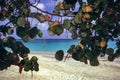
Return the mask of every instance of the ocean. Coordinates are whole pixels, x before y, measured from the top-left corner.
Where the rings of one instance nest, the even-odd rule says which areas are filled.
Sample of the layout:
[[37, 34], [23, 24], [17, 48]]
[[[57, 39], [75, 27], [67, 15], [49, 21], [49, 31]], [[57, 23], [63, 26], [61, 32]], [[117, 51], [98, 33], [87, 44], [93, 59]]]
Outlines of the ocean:
[[78, 45], [77, 44], [77, 40], [65, 39], [34, 39], [36, 40], [32, 40], [26, 43], [27, 42], [23, 42], [22, 40], [19, 41], [22, 41], [25, 46], [29, 48], [31, 52], [32, 51], [35, 51], [40, 52], [38, 51], [43, 52], [56, 52], [58, 50], [62, 50], [66, 52], [67, 52], [67, 51], [72, 44]]
[[[24, 45], [30, 49], [30, 51], [45, 52], [56, 52], [58, 50], [63, 50], [64, 52], [68, 52], [67, 51], [72, 44], [78, 45], [76, 44], [78, 44], [78, 40], [66, 39], [44, 39], [46, 40], [40, 39], [34, 39], [36, 40], [32, 40], [26, 43], [26, 42], [21, 41], [23, 40], [18, 40], [23, 42]], [[116, 46], [114, 41], [109, 41], [108, 43], [108, 47], [110, 47], [116, 49]]]

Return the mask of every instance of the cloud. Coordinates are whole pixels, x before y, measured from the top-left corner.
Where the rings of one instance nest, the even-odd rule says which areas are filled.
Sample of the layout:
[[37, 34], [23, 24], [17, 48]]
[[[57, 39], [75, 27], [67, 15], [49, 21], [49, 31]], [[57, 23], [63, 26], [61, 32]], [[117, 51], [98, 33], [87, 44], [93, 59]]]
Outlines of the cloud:
[[[43, 10], [45, 9], [45, 7], [43, 3], [39, 3], [38, 2], [37, 7]], [[35, 3], [35, 5], [36, 5], [36, 4]]]
[[43, 22], [45, 23], [38, 23], [38, 29], [45, 30], [47, 30], [49, 26], [47, 22]]
[[[42, 10], [45, 10], [45, 5], [42, 3], [35, 3], [34, 6], [35, 6]], [[39, 11], [35, 8], [31, 6], [31, 8], [30, 6], [31, 12], [41, 12]]]
[[[33, 19], [29, 19], [32, 26], [37, 26], [39, 30], [40, 29], [43, 30], [47, 30], [48, 28], [48, 23], [47, 22], [41, 23], [36, 19], [32, 18]], [[33, 5], [35, 5], [35, 6], [42, 10], [45, 10], [45, 4], [41, 3], [37, 3]], [[31, 12], [41, 12], [39, 11], [35, 8], [31, 6]]]
[[83, 2], [87, 2], [87, 0], [82, 0]]
[[54, 36], [50, 36], [47, 31], [48, 30], [43, 30], [42, 33], [43, 31], [43, 35], [42, 39], [71, 39], [71, 33], [67, 32], [69, 31], [64, 30], [64, 33], [59, 36], [55, 35]]
[[41, 23], [35, 18], [28, 18], [28, 20], [30, 23], [31, 28], [32, 27], [36, 27], [35, 26], [39, 28], [37, 29], [46, 30], [47, 30], [49, 26], [48, 23], [48, 22]]

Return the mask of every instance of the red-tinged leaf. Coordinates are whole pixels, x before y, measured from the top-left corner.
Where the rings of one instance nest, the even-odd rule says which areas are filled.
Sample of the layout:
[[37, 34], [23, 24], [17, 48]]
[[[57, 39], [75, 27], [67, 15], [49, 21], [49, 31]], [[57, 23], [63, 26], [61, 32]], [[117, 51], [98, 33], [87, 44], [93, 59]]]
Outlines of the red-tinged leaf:
[[23, 70], [23, 66], [21, 64], [19, 67], [19, 73], [21, 74]]

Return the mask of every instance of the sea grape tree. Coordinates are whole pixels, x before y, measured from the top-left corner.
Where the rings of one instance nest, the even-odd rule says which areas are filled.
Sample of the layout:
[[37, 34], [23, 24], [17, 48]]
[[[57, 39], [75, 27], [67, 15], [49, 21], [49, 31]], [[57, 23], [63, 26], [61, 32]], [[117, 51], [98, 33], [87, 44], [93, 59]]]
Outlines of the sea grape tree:
[[[6, 69], [11, 65], [16, 65], [20, 67], [19, 73], [20, 72], [21, 73], [23, 67], [25, 71], [33, 70], [38, 71], [39, 69], [39, 65], [37, 62], [37, 57], [33, 56], [30, 60], [28, 57], [28, 53], [30, 53], [30, 49], [25, 46], [24, 46], [22, 42], [16, 40], [14, 36], [10, 36], [14, 33], [14, 30], [18, 36], [25, 42], [29, 42], [31, 39], [35, 39], [36, 36], [42, 37], [42, 31], [35, 26], [36, 27], [31, 27], [30, 22], [27, 18], [33, 18], [37, 19], [40, 23], [48, 22], [49, 27], [48, 28], [48, 34], [51, 35], [61, 35], [64, 31], [65, 30], [69, 31], [71, 34], [71, 38], [74, 39], [79, 39], [78, 44], [79, 45], [71, 45], [70, 49], [67, 50], [68, 54], [72, 55], [72, 58], [78, 61], [85, 62], [87, 65], [88, 61], [87, 63], [88, 59], [89, 61], [92, 66], [96, 66], [99, 65], [98, 57], [108, 55], [108, 61], [112, 61], [120, 55], [120, 42], [119, 38], [120, 34], [120, 0], [86, 0], [88, 1], [84, 2], [81, 0], [64, 0], [61, 2], [58, 0], [53, 0], [59, 2], [55, 6], [53, 12], [51, 13], [47, 11], [42, 10], [36, 5], [33, 4], [37, 3], [41, 3], [41, 0], [35, 0], [35, 3], [30, 1], [31, 0], [0, 0], [0, 22], [7, 20], [9, 21], [8, 23], [0, 25], [0, 70], [2, 70]], [[107, 44], [109, 40], [115, 40], [116, 44], [116, 49], [110, 48], [109, 49]], [[37, 8], [36, 9], [41, 12], [32, 12], [30, 8], [31, 7]], [[59, 18], [61, 18], [61, 20], [55, 20], [51, 17], [56, 16]], [[79, 8], [78, 11], [75, 11], [76, 6], [77, 2], [79, 4]], [[6, 47], [10, 48], [12, 52], [9, 52], [6, 48]], [[59, 55], [59, 50], [57, 53], [59, 56], [62, 53], [63, 56], [63, 52], [61, 52], [61, 50]], [[68, 19], [63, 19], [64, 17], [68, 17]], [[8, 25], [12, 23], [12, 26]], [[19, 60], [21, 56], [22, 60]], [[56, 57], [60, 59], [61, 61], [60, 57]]]
[[[83, 2], [82, 0], [64, 0], [63, 2], [59, 2], [54, 11], [52, 12], [55, 14], [61, 14], [61, 10], [62, 11], [62, 15], [66, 16], [74, 16], [70, 19], [65, 19], [63, 23], [61, 25], [64, 29], [68, 30], [72, 35], [71, 34], [72, 39], [79, 39], [78, 44], [77, 46], [73, 45], [71, 45], [70, 49], [67, 50], [68, 54], [65, 59], [66, 59], [69, 54], [72, 55], [72, 58], [78, 61], [79, 61], [83, 62], [87, 64], [89, 62], [87, 62], [89, 59], [90, 65], [94, 66], [98, 66], [99, 64], [98, 57], [108, 55], [108, 59], [109, 61], [113, 61], [115, 58], [119, 57], [120, 53], [120, 42], [119, 38], [120, 34], [120, 9], [119, 11], [120, 5], [120, 0], [87, 0], [87, 2]], [[113, 40], [116, 42], [116, 47], [115, 49], [111, 48], [110, 47], [109, 49], [107, 44], [109, 40]], [[78, 2], [80, 6], [78, 11], [76, 12], [74, 12], [75, 7], [77, 2]], [[52, 32], [54, 33], [53, 30]], [[72, 12], [72, 15], [71, 14]]]
[[[2, 70], [6, 69], [12, 65], [15, 65], [19, 67], [19, 72], [21, 73], [24, 68], [24, 71], [39, 71], [39, 67], [38, 60], [36, 56], [33, 56], [30, 60], [28, 56], [28, 55], [30, 52], [29, 48], [28, 48], [21, 42], [15, 39], [17, 37], [13, 36], [10, 36], [16, 31], [17, 36], [19, 36], [24, 42], [28, 42], [31, 39], [35, 38], [36, 34], [37, 35], [40, 37], [42, 37], [42, 32], [36, 27], [30, 27], [30, 22], [28, 21], [28, 17], [34, 17], [41, 20], [40, 22], [42, 22], [42, 17], [39, 15], [42, 15], [44, 17], [42, 14], [38, 13], [31, 13], [30, 8], [31, 4], [29, 0], [0, 0], [0, 24], [1, 22], [0, 29], [0, 70]], [[7, 23], [2, 23], [6, 21], [6, 20], [10, 22]], [[9, 52], [8, 48], [9, 49], [11, 50]], [[8, 49], [6, 49], [7, 47]], [[12, 25], [9, 25], [10, 24]]]
[[[79, 36], [80, 40], [79, 39], [78, 44], [74, 49], [70, 50], [71, 48], [68, 51], [68, 53], [72, 53], [72, 58], [79, 61], [85, 62], [87, 65], [87, 60], [89, 60], [89, 61], [92, 66], [96, 66], [99, 65], [98, 56], [105, 56], [106, 54], [108, 55], [108, 59], [109, 61], [113, 61], [116, 57], [119, 57], [120, 53], [120, 49], [119, 44], [120, 46], [120, 41], [118, 37], [120, 36], [120, 20], [119, 15], [120, 17], [120, 12], [118, 8], [120, 7], [120, 1], [118, 0], [103, 0], [105, 1], [99, 0], [87, 0], [87, 3], [84, 3], [80, 1], [82, 0], [78, 0], [79, 4], [81, 5], [79, 11], [78, 11], [73, 19], [74, 24], [73, 22], [72, 24], [74, 25], [75, 29], [71, 31], [72, 35], [76, 35], [78, 36], [73, 38], [78, 38]], [[107, 44], [109, 40], [115, 40], [117, 46], [115, 51], [113, 48], [108, 48], [108, 46]], [[68, 29], [72, 28], [74, 27], [71, 27]], [[65, 2], [67, 3], [66, 0]]]

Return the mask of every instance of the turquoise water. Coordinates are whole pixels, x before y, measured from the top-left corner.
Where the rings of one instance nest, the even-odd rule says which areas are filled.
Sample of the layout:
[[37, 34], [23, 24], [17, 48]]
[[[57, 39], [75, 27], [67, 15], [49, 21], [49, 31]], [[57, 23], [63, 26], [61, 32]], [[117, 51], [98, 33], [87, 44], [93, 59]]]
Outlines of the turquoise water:
[[[40, 39], [35, 39], [37, 40], [31, 40], [31, 41], [26, 43], [21, 40], [19, 41], [22, 41], [26, 47], [27, 47], [32, 51], [38, 51], [43, 52], [41, 51], [48, 52], [56, 52], [58, 50], [64, 50], [66, 53], [67, 51], [72, 44], [73, 44], [77, 45], [77, 41], [79, 40], [64, 39], [48, 39], [44, 40]], [[109, 41], [108, 46], [109, 47], [116, 49], [114, 48], [116, 48], [115, 43], [114, 41]]]
[[43, 52], [41, 51], [52, 52], [56, 52], [58, 50], [64, 50], [66, 52], [72, 44], [78, 45], [77, 44], [77, 40], [63, 39], [48, 39], [44, 40], [40, 39], [35, 39], [37, 40], [31, 40], [30, 42], [26, 43], [22, 41], [25, 45], [27, 47], [32, 51], [39, 51]]

